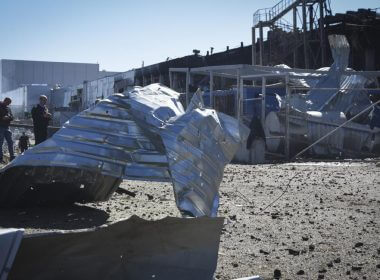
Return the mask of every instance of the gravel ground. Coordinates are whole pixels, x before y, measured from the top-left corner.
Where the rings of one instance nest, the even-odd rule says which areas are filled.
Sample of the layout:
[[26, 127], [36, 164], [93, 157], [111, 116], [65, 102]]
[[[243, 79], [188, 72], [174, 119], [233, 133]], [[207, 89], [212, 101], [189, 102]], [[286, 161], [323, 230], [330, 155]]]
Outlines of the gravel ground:
[[[281, 279], [380, 279], [380, 181], [379, 177], [380, 165], [374, 160], [369, 161], [311, 162], [284, 164], [248, 165], [227, 165], [221, 188], [221, 202], [219, 215], [226, 218], [221, 238], [216, 279], [230, 279], [258, 274], [267, 280], [281, 275]], [[0, 209], [0, 227], [24, 227], [28, 233], [60, 229], [80, 229], [93, 227], [127, 218], [134, 214], [146, 219], [158, 219], [168, 216], [180, 216], [174, 201], [171, 184], [159, 183], [124, 181], [121, 188], [109, 201], [97, 203], [77, 204], [71, 206], [19, 209]], [[135, 197], [126, 194], [123, 189], [136, 193]], [[282, 194], [282, 197], [271, 206], [266, 207]]]

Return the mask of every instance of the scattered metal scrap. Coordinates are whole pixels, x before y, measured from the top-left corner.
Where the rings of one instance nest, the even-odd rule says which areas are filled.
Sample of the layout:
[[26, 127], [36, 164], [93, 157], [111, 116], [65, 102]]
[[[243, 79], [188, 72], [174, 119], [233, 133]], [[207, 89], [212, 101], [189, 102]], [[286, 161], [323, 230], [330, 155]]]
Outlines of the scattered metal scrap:
[[218, 189], [222, 178], [225, 165], [229, 163], [239, 146], [247, 139], [249, 129], [233, 118], [210, 109], [205, 109], [199, 92], [194, 96], [186, 112], [179, 101], [179, 93], [159, 84], [153, 84], [143, 88], [137, 87], [130, 92], [123, 94], [115, 94], [101, 101], [94, 107], [84, 111], [70, 119], [52, 138], [27, 151], [0, 171], [0, 206], [58, 200], [81, 201], [94, 201], [108, 199], [121, 183], [122, 179], [172, 181], [177, 205], [181, 211], [194, 216], [216, 216], [219, 202]]

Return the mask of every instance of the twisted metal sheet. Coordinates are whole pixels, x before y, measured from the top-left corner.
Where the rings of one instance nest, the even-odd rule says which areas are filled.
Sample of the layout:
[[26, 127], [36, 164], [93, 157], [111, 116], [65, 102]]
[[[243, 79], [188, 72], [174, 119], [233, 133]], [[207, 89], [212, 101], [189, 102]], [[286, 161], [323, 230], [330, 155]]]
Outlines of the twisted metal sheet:
[[136, 87], [133, 91], [125, 94], [116, 94], [100, 102], [97, 106], [84, 111], [72, 118], [51, 138], [24, 153], [0, 171], [0, 205], [11, 205], [33, 197], [33, 202], [58, 200], [91, 201], [108, 199], [124, 179], [143, 180], [172, 181], [177, 204], [180, 210], [195, 216], [216, 216], [219, 202], [218, 191], [225, 165], [231, 160], [238, 148], [248, 135], [248, 128], [229, 116], [204, 108], [199, 92], [195, 95], [186, 113], [179, 101], [179, 93], [159, 84], [153, 84], [143, 88]]

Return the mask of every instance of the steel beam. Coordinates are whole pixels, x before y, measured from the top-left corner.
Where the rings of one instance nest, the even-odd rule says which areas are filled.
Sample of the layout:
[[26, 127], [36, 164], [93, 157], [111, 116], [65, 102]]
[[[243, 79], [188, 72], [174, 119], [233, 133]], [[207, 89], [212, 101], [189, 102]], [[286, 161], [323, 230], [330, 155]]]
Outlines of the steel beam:
[[321, 57], [321, 65], [322, 67], [325, 66], [326, 60], [326, 53], [325, 40], [324, 13], [324, 0], [320, 0], [319, 3], [320, 18], [319, 21], [320, 39]]
[[259, 29], [259, 33], [260, 39], [259, 37], [260, 51], [260, 65], [263, 65], [263, 53], [264, 49], [263, 51], [264, 46], [263, 41], [263, 28], [262, 24], [260, 24]]
[[306, 69], [308, 69], [310, 68], [309, 61], [308, 49], [307, 38], [307, 24], [306, 5], [306, 1], [304, 0], [302, 4], [302, 10], [303, 28], [303, 39], [304, 57], [304, 64]]
[[293, 29], [294, 39], [295, 45], [293, 53], [293, 66], [294, 68], [297, 67], [298, 61], [297, 62], [298, 50], [298, 44], [297, 27], [297, 7], [294, 7], [293, 10]]
[[256, 33], [255, 35], [256, 28], [254, 27], [252, 27], [252, 65], [256, 65]]

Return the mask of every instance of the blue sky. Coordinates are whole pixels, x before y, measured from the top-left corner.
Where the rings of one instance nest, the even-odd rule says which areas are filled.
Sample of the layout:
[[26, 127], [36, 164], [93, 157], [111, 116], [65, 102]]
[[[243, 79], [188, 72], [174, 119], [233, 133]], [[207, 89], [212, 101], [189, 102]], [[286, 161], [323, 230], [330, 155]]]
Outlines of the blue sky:
[[[259, 1], [255, 0], [137, 0], [133, 1], [125, 0], [0, 0], [0, 58], [53, 61], [99, 63], [101, 68], [110, 71], [123, 71], [141, 66], [143, 60], [146, 65], [164, 61], [167, 57], [174, 58], [191, 54], [193, 49], [199, 49], [203, 55], [212, 46], [217, 51], [225, 50], [226, 46], [237, 47], [242, 40], [245, 45], [250, 44], [251, 38], [252, 15], [256, 9], [273, 6], [278, 0]], [[333, 13], [362, 8], [380, 8], [380, 0], [331, 0]]]

